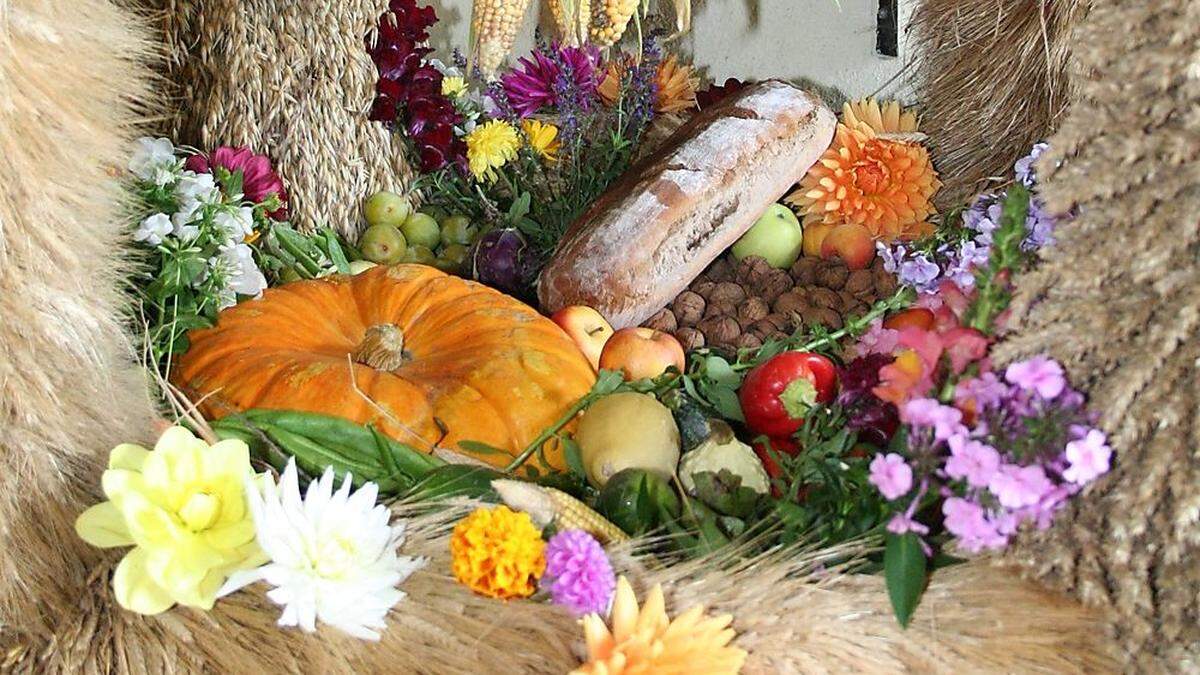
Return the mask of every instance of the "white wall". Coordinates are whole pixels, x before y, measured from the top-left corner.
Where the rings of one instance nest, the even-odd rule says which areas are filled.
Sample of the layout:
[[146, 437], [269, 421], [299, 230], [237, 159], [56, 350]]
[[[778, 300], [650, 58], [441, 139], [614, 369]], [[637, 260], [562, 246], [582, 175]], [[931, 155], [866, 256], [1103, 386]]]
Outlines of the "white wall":
[[[885, 87], [887, 92], [903, 91], [903, 77], [898, 77], [908, 54], [902, 34], [899, 58], [882, 57], [875, 53], [876, 0], [693, 0], [693, 31], [681, 41], [681, 48], [692, 53], [693, 62], [720, 83], [729, 77], [761, 79], [771, 77], [808, 78], [822, 84], [837, 87], [850, 97], [862, 97]], [[472, 0], [430, 0], [443, 20], [432, 40], [433, 46], [446, 54], [455, 45], [466, 47]], [[515, 54], [520, 55], [528, 51], [539, 13], [549, 16], [543, 0], [533, 0]], [[905, 26], [915, 0], [901, 0], [901, 26]]]

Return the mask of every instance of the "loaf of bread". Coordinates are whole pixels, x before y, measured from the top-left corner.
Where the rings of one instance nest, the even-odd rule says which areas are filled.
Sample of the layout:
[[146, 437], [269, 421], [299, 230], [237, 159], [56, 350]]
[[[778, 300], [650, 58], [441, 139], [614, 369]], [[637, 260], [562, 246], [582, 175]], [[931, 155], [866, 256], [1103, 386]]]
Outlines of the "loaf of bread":
[[668, 303], [753, 224], [770, 205], [790, 189], [829, 146], [837, 122], [834, 114], [812, 95], [783, 82], [769, 81], [750, 86], [701, 113], [677, 131], [659, 150], [636, 165], [571, 226], [539, 277], [538, 294], [543, 310], [551, 312], [570, 305], [588, 305], [599, 311], [617, 328], [639, 325]]

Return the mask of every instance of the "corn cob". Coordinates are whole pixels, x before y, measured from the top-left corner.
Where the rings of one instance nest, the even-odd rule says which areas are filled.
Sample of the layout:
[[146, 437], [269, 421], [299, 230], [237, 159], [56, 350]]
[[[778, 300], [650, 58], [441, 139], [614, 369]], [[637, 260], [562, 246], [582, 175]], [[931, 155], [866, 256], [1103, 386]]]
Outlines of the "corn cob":
[[558, 529], [581, 529], [603, 543], [618, 543], [629, 539], [628, 535], [614, 524], [578, 500], [559, 490], [521, 481], [506, 479], [492, 480], [492, 487], [509, 507], [526, 512], [538, 527], [545, 527], [553, 523]]
[[577, 46], [586, 42], [588, 37], [588, 27], [591, 15], [591, 0], [547, 0], [561, 39], [564, 44], [572, 46]]
[[593, 43], [600, 47], [609, 47], [619, 41], [639, 4], [639, 0], [596, 0], [592, 7], [592, 19], [590, 27], [590, 36]]
[[474, 40], [473, 52], [474, 62], [485, 76], [493, 75], [511, 50], [530, 0], [474, 0], [471, 29]]

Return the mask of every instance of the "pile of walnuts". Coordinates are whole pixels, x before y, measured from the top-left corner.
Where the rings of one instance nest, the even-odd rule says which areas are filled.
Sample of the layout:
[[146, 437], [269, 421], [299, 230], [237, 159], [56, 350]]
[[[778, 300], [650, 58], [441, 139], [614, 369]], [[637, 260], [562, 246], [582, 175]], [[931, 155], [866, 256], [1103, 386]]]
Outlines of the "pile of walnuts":
[[762, 257], [752, 256], [737, 262], [728, 252], [716, 261], [667, 307], [657, 313], [643, 325], [676, 335], [686, 350], [705, 346], [726, 350], [760, 347], [767, 340], [791, 335], [798, 327], [822, 325], [835, 330], [843, 326], [843, 318], [865, 313], [875, 301], [892, 296], [897, 286], [895, 276], [884, 270], [882, 259], [876, 258], [868, 269], [850, 271], [841, 260], [802, 257], [788, 270], [773, 269]]

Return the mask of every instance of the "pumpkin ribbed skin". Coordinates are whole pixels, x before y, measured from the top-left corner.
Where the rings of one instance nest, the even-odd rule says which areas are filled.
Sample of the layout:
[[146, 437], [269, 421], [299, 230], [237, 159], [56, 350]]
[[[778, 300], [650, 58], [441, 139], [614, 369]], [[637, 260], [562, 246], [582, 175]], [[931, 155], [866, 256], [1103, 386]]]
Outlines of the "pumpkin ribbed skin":
[[[586, 359], [563, 330], [528, 306], [492, 289], [419, 264], [374, 268], [358, 275], [298, 282], [266, 291], [260, 300], [244, 302], [221, 313], [216, 327], [191, 332], [191, 347], [175, 364], [172, 380], [200, 402], [201, 411], [212, 419], [249, 408], [288, 409], [336, 415], [360, 423], [374, 423], [387, 435], [427, 452], [435, 445], [457, 450], [459, 440], [479, 441], [516, 454], [590, 389], [596, 377]], [[351, 361], [371, 326], [397, 326], [403, 334], [405, 362], [389, 372]], [[565, 469], [560, 449], [547, 446], [546, 459], [552, 469]], [[500, 467], [512, 459], [492, 453], [478, 455], [481, 460]], [[391, 414], [384, 414], [353, 390], [351, 368], [359, 389]]]

